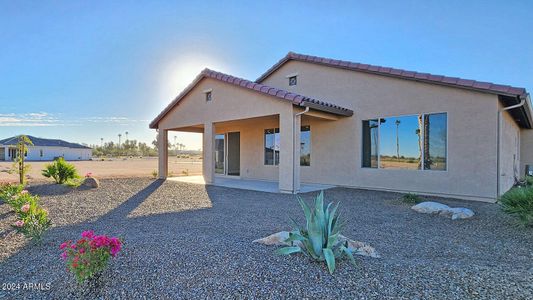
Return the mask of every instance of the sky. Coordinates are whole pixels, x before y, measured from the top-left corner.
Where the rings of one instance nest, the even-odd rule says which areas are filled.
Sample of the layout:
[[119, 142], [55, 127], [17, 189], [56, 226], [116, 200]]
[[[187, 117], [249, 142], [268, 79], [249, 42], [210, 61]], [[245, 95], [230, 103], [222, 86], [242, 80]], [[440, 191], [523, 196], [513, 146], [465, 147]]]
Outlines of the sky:
[[[118, 142], [118, 134], [149, 143], [155, 138], [155, 131], [148, 128], [149, 122], [205, 67], [253, 80], [290, 51], [306, 54], [518, 86], [533, 91], [533, 17], [533, 1], [260, 1], [0, 1], [0, 139], [19, 134], [27, 134], [47, 138], [59, 138], [72, 142], [99, 144], [101, 140]], [[201, 149], [201, 138], [198, 134], [170, 133], [170, 141], [174, 137], [188, 149]]]

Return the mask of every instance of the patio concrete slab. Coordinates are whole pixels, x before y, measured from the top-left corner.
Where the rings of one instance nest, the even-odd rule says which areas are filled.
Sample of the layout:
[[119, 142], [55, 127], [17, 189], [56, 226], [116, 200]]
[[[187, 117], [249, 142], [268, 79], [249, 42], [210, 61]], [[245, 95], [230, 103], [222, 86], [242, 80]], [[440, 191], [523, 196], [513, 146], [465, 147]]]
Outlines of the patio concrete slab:
[[[278, 182], [272, 181], [255, 180], [226, 177], [219, 177], [217, 176], [214, 183], [211, 185], [233, 188], [266, 192], [273, 193], [279, 193]], [[300, 189], [300, 193], [314, 192], [335, 187], [334, 185], [315, 184], [307, 183], [302, 183]], [[170, 177], [166, 180], [174, 181], [197, 184], [206, 184], [204, 180], [203, 176], [184, 176], [180, 177]]]

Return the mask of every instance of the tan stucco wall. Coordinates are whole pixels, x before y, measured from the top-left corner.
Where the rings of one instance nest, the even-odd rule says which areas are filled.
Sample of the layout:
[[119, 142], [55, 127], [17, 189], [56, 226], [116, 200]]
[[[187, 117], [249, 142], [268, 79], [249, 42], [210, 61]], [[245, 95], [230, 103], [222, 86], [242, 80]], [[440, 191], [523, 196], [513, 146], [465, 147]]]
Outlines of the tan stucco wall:
[[[292, 110], [292, 103], [278, 100], [270, 96], [261, 94], [247, 89], [232, 85], [208, 78], [205, 78], [199, 82], [197, 86], [187, 95], [159, 122], [159, 129], [170, 129], [193, 125], [199, 125], [208, 122], [218, 122], [278, 114], [283, 111]], [[212, 88], [212, 101], [206, 102], [204, 91]]]
[[216, 128], [216, 133], [219, 134], [230, 132], [240, 132], [240, 166], [241, 178], [249, 179], [272, 180], [277, 180], [279, 166], [264, 166], [264, 129], [275, 128], [279, 128], [279, 116], [274, 116], [267, 118], [258, 118], [242, 121], [235, 124], [219, 124]]
[[521, 169], [520, 173], [520, 177], [523, 177], [525, 174], [525, 165], [533, 165], [533, 129], [521, 129], [520, 136], [520, 145], [521, 149], [520, 154]]
[[[477, 200], [495, 201], [497, 191], [497, 123], [498, 101], [497, 96], [454, 88], [439, 86], [321, 66], [302, 62], [290, 61], [265, 80], [264, 84], [278, 87], [334, 103], [354, 110], [354, 116], [332, 122], [321, 121], [311, 125], [312, 145], [311, 166], [302, 168], [301, 175], [303, 182], [315, 182], [374, 189], [409, 191], [424, 194], [437, 194]], [[383, 117], [427, 113], [433, 112], [448, 112], [448, 171], [396, 170], [370, 169], [361, 167], [361, 142], [362, 120]], [[286, 75], [298, 72], [298, 85], [290, 87]]]
[[520, 129], [509, 113], [508, 111], [502, 112], [501, 144], [500, 161], [500, 194], [502, 194], [509, 190], [515, 184], [515, 178], [520, 178], [519, 167], [520, 169]]
[[[206, 182], [212, 182], [213, 168], [212, 162], [214, 149], [211, 130], [205, 130], [214, 126], [214, 133], [222, 133], [230, 131], [241, 131], [241, 159], [240, 163], [241, 177], [246, 178], [273, 180], [279, 180], [279, 187], [281, 192], [292, 192], [294, 188], [292, 149], [293, 149], [293, 136], [292, 132], [294, 108], [291, 102], [282, 100], [247, 89], [208, 78], [204, 78], [163, 118], [159, 122], [158, 127], [160, 131], [176, 129], [193, 126], [204, 127], [204, 163], [203, 170]], [[280, 128], [280, 166], [267, 166], [263, 165], [264, 157], [264, 131], [268, 128]], [[205, 97], [205, 90], [212, 90], [212, 101], [206, 102]], [[245, 120], [238, 124], [228, 125], [227, 121]], [[271, 118], [259, 118], [265, 116], [271, 116]], [[159, 155], [164, 156], [161, 150]]]

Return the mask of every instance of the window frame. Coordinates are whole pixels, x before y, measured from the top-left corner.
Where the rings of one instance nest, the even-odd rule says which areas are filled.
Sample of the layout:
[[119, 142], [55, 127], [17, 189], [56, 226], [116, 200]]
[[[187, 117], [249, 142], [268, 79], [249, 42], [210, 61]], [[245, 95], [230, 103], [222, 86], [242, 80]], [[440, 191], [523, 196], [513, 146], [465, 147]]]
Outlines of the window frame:
[[[365, 169], [375, 170], [408, 171], [429, 171], [448, 172], [449, 168], [448, 166], [449, 160], [449, 111], [434, 111], [432, 112], [427, 112], [416, 114], [391, 115], [382, 117], [378, 117], [372, 118], [373, 117], [366, 118], [361, 120], [361, 135], [360, 139], [361, 143], [361, 159], [360, 168]], [[422, 120], [425, 120], [425, 115], [431, 115], [434, 114], [446, 114], [446, 165], [445, 169], [440, 170], [430, 169], [424, 169], [424, 151], [422, 151], [421, 156], [421, 168], [417, 169], [381, 168], [381, 154], [380, 150], [381, 146], [381, 120], [388, 118], [397, 118], [409, 116], [422, 116]], [[364, 150], [362, 129], [362, 125], [363, 121], [378, 120], [378, 129], [377, 152], [377, 168], [363, 166], [363, 156]], [[422, 135], [424, 135], [424, 128], [420, 128]]]

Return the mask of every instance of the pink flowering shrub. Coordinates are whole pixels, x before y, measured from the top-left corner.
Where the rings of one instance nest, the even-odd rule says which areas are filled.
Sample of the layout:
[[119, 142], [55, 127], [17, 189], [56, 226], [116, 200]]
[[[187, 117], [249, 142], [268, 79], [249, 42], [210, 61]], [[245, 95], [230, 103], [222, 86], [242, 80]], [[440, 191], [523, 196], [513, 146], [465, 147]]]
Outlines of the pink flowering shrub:
[[35, 195], [31, 195], [27, 190], [23, 190], [21, 186], [10, 186], [0, 191], [0, 194], [4, 202], [10, 205], [15, 212], [18, 220], [12, 226], [19, 232], [32, 239], [33, 241], [40, 242], [43, 234], [51, 225], [51, 222], [48, 217], [48, 212], [38, 205], [39, 197]]
[[7, 184], [5, 184], [0, 185], [0, 200], [9, 205], [13, 198], [13, 196], [18, 197], [21, 193], [24, 187], [23, 185]]
[[85, 281], [102, 272], [106, 267], [110, 258], [116, 256], [122, 247], [122, 243], [117, 237], [109, 237], [105, 235], [94, 235], [94, 231], [84, 231], [81, 236], [83, 237], [75, 243], [68, 241], [61, 244], [59, 249], [63, 250], [61, 255], [62, 259], [66, 261], [67, 265], [67, 269], [74, 273], [75, 276], [80, 283]]
[[87, 172], [89, 173], [86, 173], [85, 177], [88, 178], [92, 177], [92, 173], [91, 172]]

